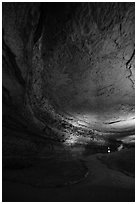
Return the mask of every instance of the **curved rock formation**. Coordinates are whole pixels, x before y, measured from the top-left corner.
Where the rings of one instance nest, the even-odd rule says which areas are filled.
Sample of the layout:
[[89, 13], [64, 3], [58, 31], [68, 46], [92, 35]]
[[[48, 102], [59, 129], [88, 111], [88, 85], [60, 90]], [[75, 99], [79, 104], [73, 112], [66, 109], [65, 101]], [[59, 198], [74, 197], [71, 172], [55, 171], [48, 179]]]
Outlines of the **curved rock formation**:
[[15, 3], [11, 3], [3, 3], [2, 39], [3, 71], [2, 79], [3, 119], [3, 201], [60, 201], [98, 201], [123, 201], [134, 201], [134, 162], [135, 151], [134, 144], [135, 135], [134, 118], [134, 109], [135, 41], [135, 3], [102, 2], [70, 3]]
[[134, 134], [134, 69], [135, 47], [134, 28], [135, 12], [134, 3], [57, 3], [53, 6], [49, 3], [3, 3], [3, 124], [5, 129], [12, 128], [17, 128], [22, 131], [26, 130], [54, 140], [64, 141], [72, 143], [78, 141], [83, 142], [82, 138], [86, 138], [87, 141], [92, 139], [96, 140], [110, 136], [125, 136]]

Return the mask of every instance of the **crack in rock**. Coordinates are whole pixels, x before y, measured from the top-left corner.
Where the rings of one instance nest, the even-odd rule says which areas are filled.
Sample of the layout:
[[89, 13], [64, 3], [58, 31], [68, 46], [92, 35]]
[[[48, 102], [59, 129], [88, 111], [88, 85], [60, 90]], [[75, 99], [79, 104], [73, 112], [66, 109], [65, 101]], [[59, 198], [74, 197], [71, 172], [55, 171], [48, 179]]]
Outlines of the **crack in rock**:
[[131, 62], [135, 54], [135, 48], [130, 58], [126, 63], [126, 68], [129, 72], [129, 76], [126, 77], [131, 81], [133, 89], [134, 87], [135, 89], [134, 85], [135, 83], [133, 79], [131, 78], [133, 74], [132, 71], [132, 67]]

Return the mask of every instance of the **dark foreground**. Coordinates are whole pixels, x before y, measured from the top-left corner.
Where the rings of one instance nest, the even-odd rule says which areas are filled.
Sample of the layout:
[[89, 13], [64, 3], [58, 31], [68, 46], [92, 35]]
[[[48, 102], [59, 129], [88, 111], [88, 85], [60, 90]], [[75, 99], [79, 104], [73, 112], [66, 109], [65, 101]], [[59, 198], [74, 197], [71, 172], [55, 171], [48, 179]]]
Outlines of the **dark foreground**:
[[[128, 148], [130, 149], [125, 149], [118, 152], [114, 152], [110, 154], [105, 154], [99, 153], [92, 155], [71, 158], [70, 155], [66, 156], [67, 155], [59, 155], [55, 158], [54, 156], [44, 157], [37, 159], [32, 158], [28, 160], [22, 160], [20, 163], [18, 158], [12, 162], [13, 166], [9, 168], [5, 165], [3, 172], [3, 201], [10, 202], [48, 202], [46, 201], [53, 202], [133, 202], [135, 201], [134, 164], [134, 148]], [[13, 167], [18, 165], [18, 169]]]

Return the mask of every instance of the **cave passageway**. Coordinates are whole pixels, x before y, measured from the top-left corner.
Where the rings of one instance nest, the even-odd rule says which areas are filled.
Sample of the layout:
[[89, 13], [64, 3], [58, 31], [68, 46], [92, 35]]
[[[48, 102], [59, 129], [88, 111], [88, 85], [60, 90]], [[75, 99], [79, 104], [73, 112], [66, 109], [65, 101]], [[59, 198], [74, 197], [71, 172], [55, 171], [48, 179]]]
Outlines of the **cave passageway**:
[[[135, 128], [135, 52], [135, 2], [129, 2], [45, 2], [41, 3], [27, 2], [13, 3], [2, 2], [2, 108], [3, 144], [3, 200], [18, 201], [19, 197], [13, 193], [13, 185], [21, 199], [47, 201], [52, 200], [51, 195], [53, 191], [55, 201], [88, 201], [116, 201], [134, 201], [134, 162]], [[22, 195], [23, 186], [28, 190], [24, 199]], [[73, 192], [66, 190], [66, 186], [72, 186]], [[38, 197], [31, 198], [37, 188]], [[46, 189], [46, 198], [40, 188]], [[58, 192], [61, 186], [63, 195]], [[84, 190], [88, 185], [89, 191]], [[83, 195], [78, 195], [79, 190]], [[89, 195], [90, 189], [93, 193]]]

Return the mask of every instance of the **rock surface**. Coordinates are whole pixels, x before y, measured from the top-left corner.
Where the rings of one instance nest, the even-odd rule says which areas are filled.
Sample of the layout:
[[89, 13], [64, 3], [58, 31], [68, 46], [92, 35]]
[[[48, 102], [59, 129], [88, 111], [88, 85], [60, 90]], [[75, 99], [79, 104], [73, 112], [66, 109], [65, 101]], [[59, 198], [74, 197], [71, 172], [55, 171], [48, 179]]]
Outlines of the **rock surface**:
[[[134, 156], [134, 141], [135, 137], [134, 116], [134, 107], [135, 43], [135, 3], [119, 3], [115, 2], [109, 3], [54, 3], [54, 7], [51, 3], [15, 3], [3, 3], [2, 22], [2, 54], [3, 60], [2, 90], [3, 138], [3, 196], [4, 200], [20, 201], [51, 201], [51, 194], [53, 200], [60, 201], [105, 201], [134, 201]], [[56, 187], [53, 191], [47, 187], [80, 182], [89, 171], [89, 178], [78, 185], [71, 187], [64, 187], [60, 190]], [[128, 163], [132, 166], [132, 172], [130, 172]], [[46, 190], [38, 189], [39, 187], [46, 188]], [[99, 158], [97, 153], [102, 154]], [[108, 155], [105, 153], [113, 153]]]
[[[54, 10], [50, 4], [28, 3], [3, 3], [3, 102], [3, 115], [7, 115], [9, 110], [16, 110], [17, 114], [23, 115], [25, 121], [36, 125], [42, 131], [52, 124], [52, 128], [58, 129], [59, 122], [62, 127], [62, 121], [73, 126], [83, 126], [101, 131], [121, 131], [134, 129], [134, 60], [135, 50], [134, 46], [135, 42], [134, 37], [134, 3], [76, 3], [56, 4], [57, 8]], [[64, 12], [60, 13], [59, 4]], [[46, 15], [44, 11], [47, 11]]]

